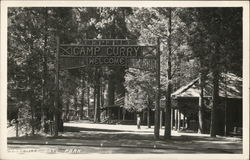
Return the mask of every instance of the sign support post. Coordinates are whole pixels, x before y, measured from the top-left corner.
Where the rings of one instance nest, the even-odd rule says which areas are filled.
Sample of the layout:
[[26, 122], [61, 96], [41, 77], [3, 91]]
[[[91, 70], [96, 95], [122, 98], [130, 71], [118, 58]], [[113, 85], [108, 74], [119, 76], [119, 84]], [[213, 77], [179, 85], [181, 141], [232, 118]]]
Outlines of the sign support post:
[[58, 136], [58, 116], [59, 100], [59, 49], [60, 41], [58, 35], [56, 38], [57, 45], [56, 48], [56, 62], [55, 69], [56, 73], [55, 78], [55, 101], [54, 116], [54, 135], [55, 137]]
[[157, 56], [156, 54], [157, 61], [156, 66], [157, 64], [156, 69], [156, 73], [157, 89], [156, 97], [155, 116], [155, 122], [154, 133], [154, 137], [155, 139], [159, 139], [159, 133], [160, 125], [159, 121], [160, 113], [159, 115], [160, 107], [160, 95], [161, 97], [160, 88], [160, 40], [161, 39], [157, 38], [157, 50], [156, 52]]

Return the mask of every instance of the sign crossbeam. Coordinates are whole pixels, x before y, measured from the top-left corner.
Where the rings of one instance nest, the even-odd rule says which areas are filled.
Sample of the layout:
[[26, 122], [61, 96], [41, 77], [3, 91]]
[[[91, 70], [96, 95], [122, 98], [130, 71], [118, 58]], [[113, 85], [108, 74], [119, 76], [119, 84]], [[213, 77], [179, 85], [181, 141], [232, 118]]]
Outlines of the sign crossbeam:
[[126, 45], [127, 43], [127, 45], [135, 43], [135, 41], [134, 40], [124, 39], [83, 39], [82, 42], [83, 45], [120, 45], [118, 44], [122, 45]]
[[119, 45], [92, 45], [78, 44], [80, 45], [76, 44], [60, 44], [60, 46], [67, 47], [74, 47], [89, 46], [101, 46], [99, 47], [106, 46], [106, 47], [110, 46], [115, 47], [113, 46], [120, 47], [127, 47], [125, 46], [132, 47], [147, 47], [156, 48], [156, 46], [154, 45], [130, 45], [132, 44], [123, 45], [117, 44]]

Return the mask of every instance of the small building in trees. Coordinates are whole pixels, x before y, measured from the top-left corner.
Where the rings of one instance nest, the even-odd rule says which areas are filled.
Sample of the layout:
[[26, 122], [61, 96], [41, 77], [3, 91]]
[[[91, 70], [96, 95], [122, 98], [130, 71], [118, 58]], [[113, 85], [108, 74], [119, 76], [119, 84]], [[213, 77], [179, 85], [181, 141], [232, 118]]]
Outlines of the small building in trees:
[[[107, 105], [102, 108], [101, 109], [101, 123], [112, 123], [127, 124], [127, 125], [131, 124], [135, 125], [136, 123], [136, 115], [139, 114], [141, 118], [141, 124], [144, 125], [150, 123], [151, 126], [154, 122], [154, 109], [150, 108], [146, 108], [139, 110], [134, 109], [136, 108], [129, 108], [125, 107], [126, 100], [127, 96], [126, 95], [124, 96], [118, 97], [115, 101], [114, 105]], [[150, 117], [150, 121], [149, 122], [149, 117]]]
[[[222, 73], [220, 76], [219, 86], [219, 90], [220, 104], [217, 108], [217, 135], [239, 134], [243, 133], [242, 132], [242, 78], [235, 75], [231, 73]], [[193, 130], [198, 131], [199, 122], [198, 120], [199, 100], [201, 91], [200, 82], [200, 78], [196, 78], [195, 80], [177, 90], [171, 95], [173, 104], [172, 103], [173, 109], [172, 107], [173, 126], [174, 126], [180, 129], [180, 127]], [[212, 102], [212, 80], [211, 75], [208, 75], [205, 84], [203, 91], [204, 91], [204, 95], [203, 122], [203, 126], [205, 133], [209, 133], [210, 127], [210, 121]], [[180, 117], [180, 112], [183, 116], [183, 118]]]
[[124, 108], [124, 106], [125, 96], [121, 96], [116, 99], [114, 104], [112, 105], [105, 105], [105, 106], [101, 108], [101, 122], [104, 123], [118, 123], [127, 124], [131, 124], [135, 123], [136, 118], [135, 120], [136, 113], [132, 111], [132, 112], [129, 111]]

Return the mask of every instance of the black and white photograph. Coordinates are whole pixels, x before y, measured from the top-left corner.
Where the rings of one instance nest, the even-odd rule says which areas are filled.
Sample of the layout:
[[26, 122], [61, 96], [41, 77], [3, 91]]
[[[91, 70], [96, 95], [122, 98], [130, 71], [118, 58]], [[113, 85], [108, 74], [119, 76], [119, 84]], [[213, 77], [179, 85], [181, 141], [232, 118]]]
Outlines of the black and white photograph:
[[110, 2], [100, 1], [87, 2], [79, 1], [73, 4], [68, 1], [38, 2], [33, 1], [27, 2], [4, 1], [1, 10], [1, 114], [1, 143], [0, 159], [137, 159], [234, 159], [245, 160], [249, 159], [249, 2], [243, 1], [223, 3], [195, 2], [176, 2], [172, 5], [167, 2], [143, 1], [139, 2], [133, 1]]

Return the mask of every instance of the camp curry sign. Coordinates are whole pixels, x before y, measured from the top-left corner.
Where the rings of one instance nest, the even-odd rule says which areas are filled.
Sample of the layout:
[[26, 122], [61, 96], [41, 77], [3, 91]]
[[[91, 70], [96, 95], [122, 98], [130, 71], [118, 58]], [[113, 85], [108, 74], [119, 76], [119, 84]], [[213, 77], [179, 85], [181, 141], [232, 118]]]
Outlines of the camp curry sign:
[[64, 45], [60, 47], [63, 52], [62, 55], [82, 56], [110, 56], [131, 57], [137, 57], [142, 56], [142, 46], [72, 46], [74, 45], [70, 46]]
[[82, 67], [87, 66], [124, 66], [141, 69], [154, 71], [156, 68], [156, 59], [153, 57], [148, 58], [143, 56], [144, 48], [148, 46], [129, 45], [128, 40], [87, 40], [84, 45], [77, 45], [59, 44], [59, 59], [60, 69], [70, 69]]

